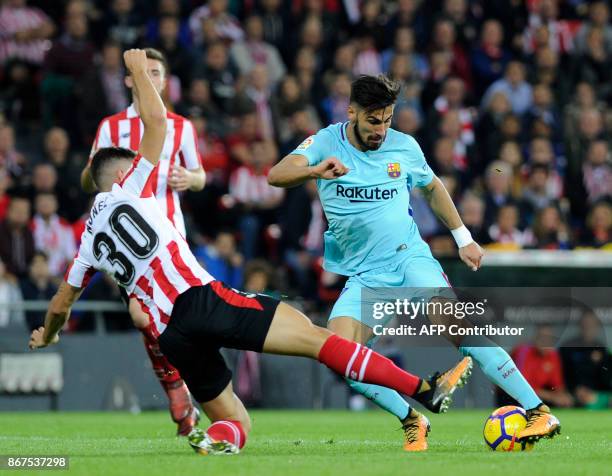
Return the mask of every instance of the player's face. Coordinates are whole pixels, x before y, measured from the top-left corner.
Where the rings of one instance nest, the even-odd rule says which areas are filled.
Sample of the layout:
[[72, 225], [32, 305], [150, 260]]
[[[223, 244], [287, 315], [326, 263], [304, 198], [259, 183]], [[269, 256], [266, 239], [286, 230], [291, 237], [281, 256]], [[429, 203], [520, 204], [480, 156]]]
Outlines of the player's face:
[[358, 110], [354, 112], [355, 133], [360, 144], [367, 150], [377, 150], [381, 146], [385, 139], [388, 130], [391, 125], [393, 114], [394, 106], [387, 107], [371, 111]]
[[[147, 69], [148, 74], [157, 92], [161, 94], [164, 89], [166, 85], [166, 81], [165, 72], [163, 64], [159, 61], [154, 59], [147, 59], [148, 68]], [[133, 86], [133, 82], [131, 77], [127, 75], [125, 82], [127, 87], [131, 89]]]

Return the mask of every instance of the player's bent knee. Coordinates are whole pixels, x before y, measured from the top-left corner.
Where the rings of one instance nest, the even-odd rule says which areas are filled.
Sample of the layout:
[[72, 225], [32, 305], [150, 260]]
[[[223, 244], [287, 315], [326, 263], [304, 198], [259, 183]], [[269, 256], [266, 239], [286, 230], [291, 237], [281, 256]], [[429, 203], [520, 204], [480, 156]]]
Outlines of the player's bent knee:
[[235, 420], [247, 425], [250, 428], [249, 416], [244, 406], [240, 400], [233, 392], [231, 381], [220, 394], [211, 400], [200, 402], [202, 409], [211, 422], [226, 420]]
[[308, 320], [306, 325], [301, 329], [299, 337], [301, 346], [304, 350], [302, 355], [317, 359], [321, 348], [325, 342], [333, 333], [332, 331], [314, 324], [309, 320]]
[[329, 337], [333, 335], [333, 332], [325, 328], [314, 325], [312, 327], [312, 335], [313, 345], [315, 349], [315, 357], [318, 356], [320, 349], [325, 342]]
[[325, 341], [332, 333], [328, 330], [314, 325], [306, 316], [296, 309], [287, 304], [281, 302], [278, 307], [264, 343], [263, 351], [267, 353], [302, 356], [313, 358], [317, 358], [320, 349]]
[[329, 321], [327, 326], [330, 331], [339, 336], [352, 341], [361, 343], [365, 343], [369, 338], [371, 331], [366, 331], [363, 325], [358, 321], [350, 317], [338, 317]]

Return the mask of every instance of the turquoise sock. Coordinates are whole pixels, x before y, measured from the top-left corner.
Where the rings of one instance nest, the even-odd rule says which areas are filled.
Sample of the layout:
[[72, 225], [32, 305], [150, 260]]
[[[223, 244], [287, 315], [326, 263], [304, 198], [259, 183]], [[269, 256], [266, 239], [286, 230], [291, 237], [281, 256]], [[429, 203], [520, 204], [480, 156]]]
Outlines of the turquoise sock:
[[503, 349], [487, 339], [481, 337], [473, 341], [473, 343], [484, 344], [488, 343], [492, 346], [485, 347], [483, 346], [470, 346], [464, 344], [470, 344], [469, 338], [465, 339], [462, 345], [459, 349], [462, 354], [471, 356], [477, 363], [490, 380], [501, 388], [509, 395], [521, 404], [522, 408], [529, 409], [534, 408], [541, 404], [541, 400], [516, 366], [509, 354]]
[[408, 415], [410, 408], [409, 404], [396, 391], [386, 387], [358, 382], [350, 379], [346, 379], [351, 389], [364, 396], [381, 408], [394, 415], [401, 420], [404, 420]]

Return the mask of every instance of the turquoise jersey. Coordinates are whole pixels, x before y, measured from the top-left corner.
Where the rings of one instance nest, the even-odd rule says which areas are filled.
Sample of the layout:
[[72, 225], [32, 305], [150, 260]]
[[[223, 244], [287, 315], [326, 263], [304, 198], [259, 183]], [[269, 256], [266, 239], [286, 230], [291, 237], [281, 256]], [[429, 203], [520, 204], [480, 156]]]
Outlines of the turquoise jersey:
[[346, 131], [350, 123], [337, 123], [329, 126], [303, 141], [292, 153], [305, 156], [311, 166], [331, 157], [336, 157], [350, 170], [345, 176], [332, 180], [317, 180], [319, 195], [328, 223], [328, 229], [325, 233], [324, 269], [346, 276], [351, 276], [371, 270], [411, 256], [431, 255], [428, 246], [422, 239], [410, 211], [410, 189], [425, 186], [432, 181], [434, 174], [426, 162], [423, 152], [414, 138], [390, 128], [385, 139], [379, 150], [362, 152], [349, 143]]

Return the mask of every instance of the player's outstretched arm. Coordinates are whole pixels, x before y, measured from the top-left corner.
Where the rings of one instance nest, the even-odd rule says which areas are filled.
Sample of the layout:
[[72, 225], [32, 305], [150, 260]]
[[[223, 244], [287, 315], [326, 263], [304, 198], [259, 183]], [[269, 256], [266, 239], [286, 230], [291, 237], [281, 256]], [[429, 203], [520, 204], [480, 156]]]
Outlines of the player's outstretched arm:
[[299, 185], [310, 179], [318, 179], [331, 180], [343, 176], [350, 170], [342, 164], [337, 158], [333, 157], [328, 158], [313, 166], [308, 166], [308, 160], [305, 156], [296, 154], [290, 154], [284, 158], [269, 171], [268, 178], [268, 184], [279, 187], [291, 187]]
[[82, 289], [74, 287], [63, 281], [60, 285], [58, 290], [52, 299], [46, 314], [44, 327], [40, 327], [32, 332], [29, 343], [29, 348], [33, 349], [45, 347], [49, 345], [57, 343], [59, 339], [59, 332], [67, 321], [70, 315], [70, 311], [73, 304], [80, 296]]
[[157, 165], [164, 144], [167, 124], [166, 115], [166, 109], [147, 72], [147, 58], [144, 50], [132, 49], [124, 52], [124, 60], [132, 78], [134, 86], [134, 93], [138, 99], [139, 110], [140, 116], [144, 124], [144, 131], [138, 152], [153, 165]]
[[431, 182], [422, 189], [427, 200], [430, 206], [436, 215], [451, 231], [459, 248], [459, 255], [463, 262], [475, 272], [480, 266], [483, 253], [482, 248], [473, 240], [471, 234], [464, 225], [456, 208], [449, 194], [441, 180], [438, 177], [434, 176]]

